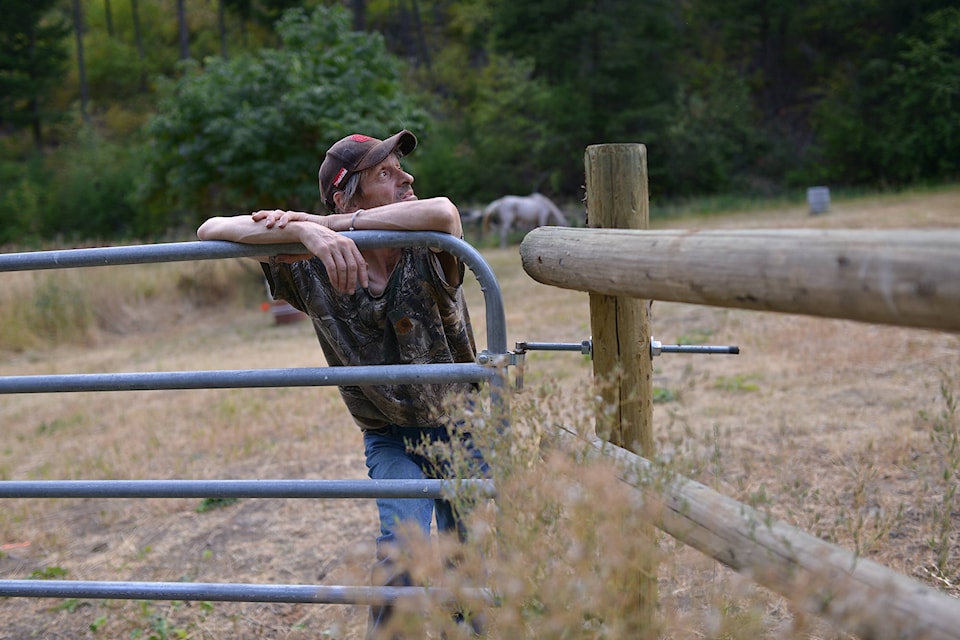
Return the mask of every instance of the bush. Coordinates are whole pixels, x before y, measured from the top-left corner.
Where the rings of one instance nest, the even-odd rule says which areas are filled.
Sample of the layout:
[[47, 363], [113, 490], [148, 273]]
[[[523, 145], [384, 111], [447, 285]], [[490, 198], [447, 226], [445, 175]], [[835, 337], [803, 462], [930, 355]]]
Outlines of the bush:
[[42, 219], [41, 234], [48, 239], [60, 235], [70, 238], [103, 238], [110, 239], [128, 237], [139, 229], [136, 199], [136, 187], [142, 171], [142, 165], [134, 160], [134, 148], [104, 140], [90, 130], [83, 130], [75, 142], [50, 158], [49, 169], [51, 175], [49, 204]]
[[26, 242], [39, 236], [41, 231], [41, 221], [48, 206], [49, 198], [46, 185], [48, 178], [40, 154], [34, 154], [19, 162], [0, 162], [0, 206], [0, 212], [4, 212], [5, 223], [0, 226], [0, 245]]
[[151, 139], [150, 178], [145, 197], [166, 200], [170, 206], [204, 212], [195, 222], [215, 213], [244, 211], [268, 206], [312, 210], [320, 208], [317, 170], [327, 148], [337, 140], [355, 131], [383, 137], [403, 128], [422, 130], [426, 119], [402, 90], [398, 61], [387, 53], [382, 36], [353, 31], [345, 9], [319, 7], [310, 15], [299, 9], [289, 10], [276, 25], [284, 46], [226, 60], [211, 57], [203, 70], [194, 63], [184, 67], [185, 75], [178, 81], [163, 84], [160, 112], [146, 128]]

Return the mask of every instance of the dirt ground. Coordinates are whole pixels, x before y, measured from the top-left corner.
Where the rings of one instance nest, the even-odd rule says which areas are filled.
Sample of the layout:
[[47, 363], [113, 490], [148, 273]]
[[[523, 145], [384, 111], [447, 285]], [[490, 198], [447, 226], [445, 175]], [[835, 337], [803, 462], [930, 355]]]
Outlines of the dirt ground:
[[[740, 356], [661, 355], [655, 362], [655, 431], [660, 452], [675, 459], [686, 474], [738, 500], [766, 506], [774, 516], [954, 596], [960, 596], [960, 511], [947, 499], [957, 487], [957, 470], [947, 455], [950, 434], [946, 395], [960, 396], [960, 335], [808, 317], [656, 302], [653, 307], [652, 332], [661, 342], [739, 345]], [[332, 388], [2, 396], [0, 402], [3, 429], [0, 466], [1, 479], [366, 478], [361, 440]], [[6, 500], [0, 514], [0, 579], [43, 577], [90, 580], [233, 582], [288, 584], [363, 584], [377, 525], [372, 501], [247, 500], [200, 513], [193, 499], [107, 500]], [[365, 606], [111, 601], [0, 599], [0, 638], [362, 638], [366, 622]], [[67, 348], [2, 356], [0, 375], [324, 366], [308, 323], [276, 325], [258, 309], [212, 311], [149, 334], [116, 336], [92, 349]], [[829, 213], [813, 216], [798, 207], [654, 223], [662, 228], [855, 228], [960, 227], [960, 190], [834, 201]], [[588, 295], [539, 285], [523, 273], [517, 248], [482, 250], [498, 277], [507, 310], [508, 341], [578, 342], [590, 336]], [[661, 608], [695, 610], [718, 588], [750, 589], [728, 571], [693, 551], [679, 549], [661, 569]], [[551, 383], [573, 398], [590, 388], [590, 362], [579, 354], [541, 352], [528, 355], [525, 394]], [[797, 631], [789, 608], [775, 597], [767, 598], [768, 637], [845, 638], [821, 623]], [[482, 295], [472, 279], [467, 285], [480, 347], [486, 344]], [[666, 634], [678, 638], [720, 637], [708, 627], [692, 625]]]

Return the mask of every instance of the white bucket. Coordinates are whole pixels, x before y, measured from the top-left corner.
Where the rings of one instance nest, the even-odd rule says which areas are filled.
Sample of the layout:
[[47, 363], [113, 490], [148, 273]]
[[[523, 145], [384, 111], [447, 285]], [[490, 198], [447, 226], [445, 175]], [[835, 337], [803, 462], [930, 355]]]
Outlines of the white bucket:
[[819, 186], [817, 187], [811, 187], [807, 189], [807, 197], [810, 213], [815, 215], [828, 211], [830, 207], [830, 195], [828, 187]]

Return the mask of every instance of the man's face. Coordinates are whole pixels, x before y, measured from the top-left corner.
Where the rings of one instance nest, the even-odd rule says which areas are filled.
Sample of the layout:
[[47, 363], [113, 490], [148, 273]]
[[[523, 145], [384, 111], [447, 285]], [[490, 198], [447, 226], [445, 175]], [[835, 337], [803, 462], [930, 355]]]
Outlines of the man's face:
[[414, 179], [412, 175], [404, 171], [396, 154], [392, 154], [377, 166], [365, 171], [361, 178], [361, 197], [360, 208], [369, 208], [406, 200], [416, 200], [412, 185]]

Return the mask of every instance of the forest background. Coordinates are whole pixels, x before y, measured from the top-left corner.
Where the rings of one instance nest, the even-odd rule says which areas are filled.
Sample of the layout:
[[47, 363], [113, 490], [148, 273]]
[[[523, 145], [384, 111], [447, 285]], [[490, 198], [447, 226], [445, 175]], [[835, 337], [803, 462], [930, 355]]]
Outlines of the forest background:
[[591, 143], [641, 142], [647, 146], [653, 212], [696, 197], [800, 197], [807, 186], [826, 184], [835, 189], [884, 190], [955, 181], [960, 175], [960, 9], [953, 0], [644, 0], [340, 0], [0, 0], [0, 245], [31, 247], [39, 244], [182, 239], [209, 215], [241, 213], [265, 206], [320, 211], [316, 172], [325, 150], [336, 139], [356, 131], [384, 136], [406, 127], [417, 132], [422, 147], [408, 160], [420, 197], [445, 194], [465, 209], [507, 194], [540, 191], [564, 203], [575, 203], [583, 198], [583, 151]]

